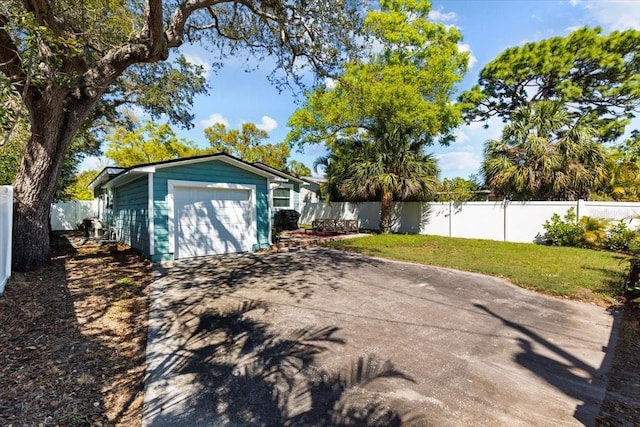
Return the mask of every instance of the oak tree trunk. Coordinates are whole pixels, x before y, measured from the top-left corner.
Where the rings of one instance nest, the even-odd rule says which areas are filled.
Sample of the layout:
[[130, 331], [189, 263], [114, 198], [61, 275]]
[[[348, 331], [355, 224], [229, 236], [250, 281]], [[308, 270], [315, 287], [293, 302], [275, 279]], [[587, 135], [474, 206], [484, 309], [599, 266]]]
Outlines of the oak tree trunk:
[[70, 101], [69, 93], [62, 93], [53, 91], [30, 100], [31, 134], [14, 183], [14, 211], [12, 257], [12, 270], [24, 272], [39, 269], [48, 265], [50, 244], [49, 233], [50, 209], [55, 195], [57, 183], [70, 142], [95, 101], [87, 103], [87, 99], [75, 99], [75, 103]]

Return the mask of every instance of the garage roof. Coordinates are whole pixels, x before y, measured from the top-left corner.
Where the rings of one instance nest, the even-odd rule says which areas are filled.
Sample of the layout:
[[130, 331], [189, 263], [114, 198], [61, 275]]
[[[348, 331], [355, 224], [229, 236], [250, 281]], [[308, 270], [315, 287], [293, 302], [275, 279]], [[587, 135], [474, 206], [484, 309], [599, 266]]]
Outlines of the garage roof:
[[[110, 188], [121, 186], [138, 178], [143, 175], [154, 172], [158, 169], [198, 163], [213, 160], [218, 160], [275, 181], [285, 182], [290, 180], [302, 181], [285, 173], [261, 164], [251, 164], [235, 157], [224, 153], [217, 153], [215, 154], [204, 155], [136, 165], [125, 169], [119, 168], [106, 168], [89, 184], [89, 188], [104, 187]], [[119, 169], [119, 172], [114, 176], [109, 174], [108, 170], [113, 170]]]

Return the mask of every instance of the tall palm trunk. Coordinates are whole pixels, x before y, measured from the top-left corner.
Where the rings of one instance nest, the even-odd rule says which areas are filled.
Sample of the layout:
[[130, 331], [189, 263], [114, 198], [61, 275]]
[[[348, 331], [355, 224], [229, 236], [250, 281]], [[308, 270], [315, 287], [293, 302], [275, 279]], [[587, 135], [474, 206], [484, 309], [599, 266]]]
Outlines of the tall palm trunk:
[[382, 233], [387, 234], [391, 232], [392, 224], [393, 193], [390, 189], [384, 188], [382, 191], [381, 199], [380, 220], [380, 229]]

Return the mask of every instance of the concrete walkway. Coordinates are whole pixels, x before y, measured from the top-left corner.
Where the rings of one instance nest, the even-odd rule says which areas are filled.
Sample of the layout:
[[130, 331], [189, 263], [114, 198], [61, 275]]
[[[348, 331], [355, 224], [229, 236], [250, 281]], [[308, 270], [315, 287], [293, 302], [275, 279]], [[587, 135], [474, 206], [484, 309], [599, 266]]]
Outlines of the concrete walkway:
[[544, 426], [592, 425], [605, 392], [605, 376], [613, 346], [613, 318], [601, 307], [539, 296], [494, 278], [449, 270], [383, 260], [326, 249], [315, 248], [296, 252], [209, 257], [180, 262], [158, 270], [159, 279], [153, 283], [148, 350], [148, 372], [144, 414], [144, 426], [293, 425], [333, 425]]

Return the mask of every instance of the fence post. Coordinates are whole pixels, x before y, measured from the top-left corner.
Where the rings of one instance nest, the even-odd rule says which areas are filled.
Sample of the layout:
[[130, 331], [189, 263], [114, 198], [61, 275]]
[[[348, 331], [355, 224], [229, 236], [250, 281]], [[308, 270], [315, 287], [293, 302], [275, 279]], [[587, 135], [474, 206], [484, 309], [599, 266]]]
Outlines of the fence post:
[[13, 214], [13, 187], [9, 186], [0, 186], [0, 274], [0, 295], [4, 293], [5, 286], [11, 274], [12, 254], [12, 236]]
[[507, 214], [507, 209], [509, 201], [506, 197], [503, 200], [503, 241], [508, 241], [507, 236], [508, 232], [507, 231], [508, 227]]
[[582, 209], [581, 208], [583, 205], [585, 201], [584, 199], [578, 199], [576, 205], [577, 203], [576, 210], [576, 221], [579, 222], [581, 217], [581, 213]]
[[452, 210], [453, 205], [453, 201], [451, 200], [449, 200], [449, 216], [448, 237], [452, 237], [452, 216], [453, 208]]

